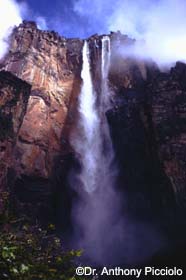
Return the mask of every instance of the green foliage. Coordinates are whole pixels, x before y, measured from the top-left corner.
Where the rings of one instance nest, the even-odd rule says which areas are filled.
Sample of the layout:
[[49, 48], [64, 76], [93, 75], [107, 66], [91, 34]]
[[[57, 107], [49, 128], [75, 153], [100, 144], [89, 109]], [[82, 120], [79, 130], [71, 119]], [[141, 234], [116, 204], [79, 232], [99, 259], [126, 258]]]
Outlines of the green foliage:
[[[75, 259], [81, 255], [81, 251], [76, 251], [72, 250], [66, 253], [62, 248], [61, 240], [56, 236], [54, 225], [50, 225], [46, 231], [37, 225], [29, 225], [24, 217], [19, 219], [8, 218], [7, 210], [5, 206], [3, 212], [0, 216], [0, 279], [4, 280], [68, 280], [83, 279], [75, 275]], [[5, 201], [4, 205], [6, 206], [7, 202]], [[6, 199], [9, 199], [4, 195]]]

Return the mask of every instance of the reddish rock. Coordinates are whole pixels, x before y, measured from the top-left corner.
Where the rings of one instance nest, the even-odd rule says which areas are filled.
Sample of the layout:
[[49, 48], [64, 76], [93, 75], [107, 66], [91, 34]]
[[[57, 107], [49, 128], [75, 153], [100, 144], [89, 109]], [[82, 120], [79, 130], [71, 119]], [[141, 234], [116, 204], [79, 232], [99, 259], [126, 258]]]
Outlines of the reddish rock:
[[7, 175], [9, 169], [13, 167], [13, 157], [12, 157], [17, 140], [18, 134], [23, 121], [24, 115], [25, 115], [31, 86], [25, 82], [22, 81], [8, 72], [2, 71], [0, 73], [0, 190], [6, 191], [8, 180]]
[[25, 22], [18, 27], [14, 29], [11, 39], [11, 43], [9, 52], [4, 60], [4, 69], [13, 73], [23, 80], [28, 82], [32, 85], [32, 89], [28, 104], [27, 112], [20, 130], [17, 145], [17, 152], [19, 155], [19, 161], [17, 161], [17, 171], [19, 168], [19, 174], [25, 174], [29, 176], [40, 176], [46, 178], [50, 177], [53, 167], [55, 157], [60, 153], [65, 153], [70, 149], [67, 144], [63, 150], [61, 144], [61, 135], [65, 140], [69, 136], [63, 133], [64, 129], [68, 133], [67, 127], [73, 124], [69, 124], [69, 117], [72, 100], [76, 101], [76, 97], [79, 92], [81, 80], [80, 77], [80, 72], [82, 60], [81, 55], [82, 41], [74, 39], [66, 39], [53, 32], [49, 32], [38, 30], [34, 22]]

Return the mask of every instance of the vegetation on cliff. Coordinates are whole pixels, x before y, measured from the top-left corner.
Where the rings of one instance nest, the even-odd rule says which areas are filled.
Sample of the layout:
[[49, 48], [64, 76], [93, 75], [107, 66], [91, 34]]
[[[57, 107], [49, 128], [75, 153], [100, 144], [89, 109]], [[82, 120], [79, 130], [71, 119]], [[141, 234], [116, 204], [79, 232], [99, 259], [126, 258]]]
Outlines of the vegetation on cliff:
[[8, 194], [3, 192], [3, 203], [4, 205], [3, 210], [0, 214], [0, 279], [5, 280], [40, 280], [38, 279], [47, 280], [69, 280], [80, 279], [75, 274], [75, 268], [76, 258], [81, 255], [81, 251], [76, 251], [72, 250], [68, 252], [64, 251], [60, 240], [55, 233], [55, 229], [53, 225], [49, 225], [47, 230], [42, 228], [38, 225], [28, 223], [28, 219], [23, 216], [19, 218], [15, 218], [10, 212], [8, 207], [9, 201]]

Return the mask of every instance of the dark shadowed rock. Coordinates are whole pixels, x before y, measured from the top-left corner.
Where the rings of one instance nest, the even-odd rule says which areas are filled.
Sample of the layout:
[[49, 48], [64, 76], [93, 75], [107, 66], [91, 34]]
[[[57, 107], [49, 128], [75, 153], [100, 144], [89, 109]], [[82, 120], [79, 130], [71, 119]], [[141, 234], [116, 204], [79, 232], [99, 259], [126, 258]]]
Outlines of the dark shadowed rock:
[[0, 190], [5, 192], [8, 182], [8, 170], [15, 167], [13, 160], [13, 155], [19, 131], [23, 121], [26, 111], [29, 96], [31, 87], [28, 83], [24, 82], [8, 72], [2, 71], [0, 73]]

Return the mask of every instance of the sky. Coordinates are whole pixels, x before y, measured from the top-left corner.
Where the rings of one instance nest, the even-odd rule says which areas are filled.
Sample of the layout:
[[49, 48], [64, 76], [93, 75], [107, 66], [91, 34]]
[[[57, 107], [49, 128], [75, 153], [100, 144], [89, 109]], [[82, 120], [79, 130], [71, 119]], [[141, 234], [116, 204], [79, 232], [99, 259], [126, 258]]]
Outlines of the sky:
[[[41, 26], [43, 29], [47, 29], [54, 30], [66, 37], [79, 37], [83, 38], [88, 37], [95, 33], [101, 33], [104, 29], [104, 24], [99, 24], [101, 23], [94, 24], [94, 16], [89, 16], [88, 12], [91, 1], [86, 1], [84, 2], [76, 0], [52, 0], [54, 1], [46, 0], [25, 0], [24, 3], [27, 10], [23, 17], [29, 20], [30, 19], [43, 19], [43, 25]], [[21, 3], [24, 1], [17, 0], [17, 2]], [[87, 13], [82, 12], [82, 8]]]
[[[110, 32], [108, 31], [126, 30], [129, 34], [136, 35], [136, 33], [143, 32], [145, 21], [143, 18], [147, 12], [147, 8], [153, 9], [158, 3], [166, 2], [162, 0], [91, 0], [21, 0], [13, 0], [23, 6], [24, 6], [23, 18], [30, 20], [41, 20], [41, 28], [46, 29], [55, 30], [65, 37], [79, 37], [84, 38], [96, 33], [100, 34]], [[136, 27], [137, 32], [129, 32]]]
[[127, 50], [129, 55], [133, 55], [148, 59], [152, 58], [158, 62], [165, 63], [180, 60], [186, 61], [186, 0], [51, 0], [0, 0], [0, 57], [4, 51], [6, 43], [5, 41], [13, 25], [18, 25], [24, 19], [36, 21], [40, 29], [54, 30], [66, 37], [73, 37], [86, 38], [96, 33], [103, 34], [119, 30], [124, 34], [130, 35], [128, 36], [139, 40], [134, 49], [126, 50], [121, 49], [121, 54], [125, 55]]
[[[75, 0], [24, 0], [26, 11], [23, 16], [28, 20], [32, 20], [33, 19], [38, 21], [38, 19], [41, 20], [41, 28], [44, 29], [54, 30], [66, 37], [82, 37], [87, 35], [85, 28], [85, 23], [84, 19], [79, 16], [74, 10], [74, 6], [77, 1]], [[17, 2], [22, 3], [22, 0], [17, 0]]]

